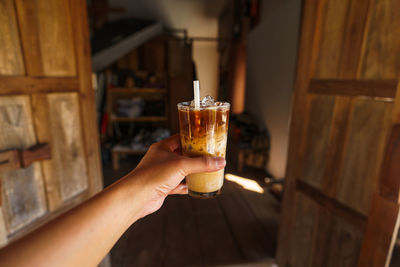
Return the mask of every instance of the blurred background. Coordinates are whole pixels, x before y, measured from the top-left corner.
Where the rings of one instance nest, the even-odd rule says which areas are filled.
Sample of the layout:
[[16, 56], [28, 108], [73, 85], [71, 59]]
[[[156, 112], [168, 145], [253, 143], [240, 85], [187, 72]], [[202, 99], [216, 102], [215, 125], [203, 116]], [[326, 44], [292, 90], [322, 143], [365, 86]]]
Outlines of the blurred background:
[[[264, 133], [268, 149], [263, 163], [272, 177], [284, 178], [287, 152], [290, 105], [294, 82], [297, 45], [301, 7], [301, 1], [286, 1], [282, 3], [267, 2], [261, 5], [261, 1], [198, 1], [97, 1], [89, 2], [89, 20], [91, 27], [93, 62], [93, 70], [99, 69], [99, 86], [104, 87], [106, 72], [110, 72], [108, 80], [117, 79], [118, 72], [125, 72], [120, 74], [119, 83], [111, 86], [126, 86], [126, 76], [134, 76], [135, 71], [151, 72], [164, 81], [168, 92], [166, 101], [168, 118], [168, 124], [173, 132], [177, 132], [175, 104], [184, 100], [192, 99], [191, 79], [200, 79], [202, 97], [210, 95], [219, 100], [231, 102], [233, 114], [237, 115], [238, 119], [251, 119], [259, 134]], [[105, 103], [105, 88], [100, 88], [98, 103]], [[117, 47], [130, 38], [133, 39], [124, 52]], [[111, 118], [113, 110], [109, 108], [107, 115], [111, 125], [120, 126]], [[108, 100], [116, 109], [114, 95], [119, 93], [111, 93]], [[154, 39], [158, 39], [159, 43], [157, 52], [150, 49], [156, 45]], [[106, 52], [107, 48], [111, 51], [115, 45], [118, 53]], [[151, 37], [141, 38], [146, 29]], [[282, 25], [278, 32], [273, 25]], [[148, 56], [140, 52], [145, 50], [147, 45]], [[182, 62], [184, 55], [188, 56], [186, 62]], [[139, 36], [138, 41], [134, 40], [135, 34]], [[129, 85], [138, 87], [135, 83]], [[240, 143], [245, 140], [235, 140]], [[140, 101], [136, 105], [143, 105]]]

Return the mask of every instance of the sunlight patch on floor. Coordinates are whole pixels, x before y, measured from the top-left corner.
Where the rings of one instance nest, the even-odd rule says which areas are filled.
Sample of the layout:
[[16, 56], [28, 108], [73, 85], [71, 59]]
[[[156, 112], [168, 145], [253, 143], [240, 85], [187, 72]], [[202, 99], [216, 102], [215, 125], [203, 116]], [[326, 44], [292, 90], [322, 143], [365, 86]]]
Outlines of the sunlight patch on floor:
[[225, 174], [225, 179], [236, 183], [243, 187], [244, 189], [259, 193], [261, 194], [264, 193], [264, 189], [255, 181], [251, 179], [246, 178], [231, 174], [227, 173], [229, 174]]

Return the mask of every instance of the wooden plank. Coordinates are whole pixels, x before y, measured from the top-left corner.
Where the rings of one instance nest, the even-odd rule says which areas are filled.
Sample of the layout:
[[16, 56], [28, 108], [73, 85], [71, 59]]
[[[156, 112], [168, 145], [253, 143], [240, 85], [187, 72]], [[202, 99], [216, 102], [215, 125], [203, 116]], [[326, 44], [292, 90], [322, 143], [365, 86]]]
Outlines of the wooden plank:
[[365, 30], [364, 31], [367, 20], [371, 0], [351, 0], [349, 5], [347, 13], [347, 18], [346, 27], [344, 31], [344, 35], [343, 40], [341, 44], [342, 49], [340, 54], [339, 77], [347, 79], [352, 79], [356, 78], [358, 66], [360, 61], [361, 53]]
[[344, 37], [348, 7], [350, 1], [337, 1], [327, 0], [323, 14], [324, 12], [323, 22], [321, 30], [322, 34], [320, 41], [318, 57], [316, 63], [314, 77], [321, 78], [337, 78], [339, 73], [340, 61], [340, 56]]
[[399, 226], [399, 212], [400, 208], [398, 204], [391, 201], [387, 200], [378, 194], [374, 194], [371, 210], [370, 210], [368, 223], [365, 236], [363, 242], [358, 264], [359, 267], [368, 266], [374, 267], [383, 266], [388, 266], [393, 248], [395, 239], [397, 238], [397, 233]]
[[[87, 167], [83, 147], [82, 131], [80, 118], [79, 99], [77, 93], [58, 93], [48, 95], [48, 105], [49, 109], [48, 118], [50, 124], [51, 144], [53, 157], [51, 161], [55, 161], [55, 167], [49, 175], [54, 174], [59, 181], [59, 189], [61, 198], [63, 202], [79, 194], [88, 188], [88, 182]], [[46, 129], [37, 129], [37, 131], [42, 131]]]
[[346, 139], [346, 135], [348, 131], [348, 125], [351, 102], [351, 98], [340, 96], [335, 97], [335, 103], [329, 137], [328, 147], [327, 154], [328, 155], [327, 160], [325, 167], [324, 174], [324, 178], [321, 187], [321, 191], [328, 195], [328, 196], [333, 197], [336, 195], [338, 184], [338, 172], [341, 161], [343, 155], [344, 145], [344, 140]]
[[364, 80], [322, 79], [312, 79], [310, 82], [309, 92], [311, 93], [329, 95], [357, 96], [377, 97], [388, 98], [394, 99], [397, 88], [398, 80]]
[[[52, 134], [51, 123], [49, 119], [50, 113], [48, 99], [46, 94], [36, 94], [32, 96], [32, 103], [34, 120], [36, 133], [38, 142], [44, 142], [50, 144], [52, 154], [55, 155], [54, 153], [59, 153], [53, 143], [58, 141], [52, 139]], [[53, 156], [53, 159], [48, 161], [41, 162], [45, 182], [45, 186], [48, 206], [49, 211], [53, 211], [60, 207], [63, 204], [60, 189], [60, 181], [58, 176], [57, 167], [57, 162]]]
[[17, 149], [26, 149], [36, 144], [36, 139], [33, 126], [30, 101], [28, 96], [11, 96], [9, 97], [0, 97], [0, 129], [2, 129], [0, 133], [0, 150]]
[[199, 242], [201, 238], [195, 226], [196, 226], [195, 215], [193, 210], [193, 206], [188, 196], [169, 196], [165, 201], [163, 208], [166, 212], [165, 233], [165, 256], [163, 266], [169, 266], [173, 267], [178, 266], [193, 266], [201, 262], [202, 262], [202, 253]]
[[51, 159], [51, 153], [49, 144], [45, 143], [46, 144], [41, 143], [43, 144], [38, 144], [26, 150], [18, 151], [20, 152], [21, 164], [23, 167], [27, 167], [36, 161], [40, 161], [47, 160]]
[[224, 214], [229, 222], [233, 234], [245, 261], [250, 262], [257, 261], [274, 256], [275, 244], [268, 237], [265, 232], [266, 232], [263, 224], [258, 219], [242, 196], [240, 192], [246, 189], [240, 189], [230, 181], [225, 181], [223, 192], [218, 198], [220, 204]]
[[27, 74], [31, 76], [43, 76], [43, 66], [41, 49], [40, 44], [40, 33], [38, 17], [38, 8], [37, 1], [32, 1], [16, 0], [15, 3], [18, 16], [18, 22], [22, 44], [25, 65]]
[[7, 244], [7, 231], [5, 223], [5, 219], [4, 219], [2, 207], [0, 205], [0, 248]]
[[43, 177], [40, 165], [39, 163], [35, 163], [28, 167], [13, 171], [6, 172], [1, 175], [3, 191], [2, 196], [4, 204], [3, 206], [6, 216], [6, 224], [9, 234], [11, 234], [26, 226], [36, 219], [44, 215], [47, 210], [44, 190]]
[[372, 5], [370, 11], [368, 22], [366, 35], [364, 41], [362, 56], [359, 68], [359, 77], [362, 78], [372, 79], [376, 78], [383, 79], [398, 79], [400, 72], [400, 20], [398, 15], [400, 12], [400, 2], [395, 0], [372, 0]]
[[22, 59], [21, 47], [19, 38], [19, 34], [14, 5], [12, 0], [4, 0], [0, 2], [0, 33], [1, 31], [0, 40], [0, 75], [24, 75], [25, 72], [23, 58]]
[[349, 223], [361, 229], [365, 229], [367, 217], [361, 213], [344, 205], [333, 198], [328, 197], [322, 193], [317, 189], [300, 180], [297, 180], [296, 187], [298, 190], [316, 202], [325, 209], [343, 219]]
[[76, 78], [63, 78], [41, 77], [32, 77], [26, 76], [22, 77], [6, 76], [0, 76], [0, 95], [9, 95], [26, 94], [43, 93], [47, 93], [65, 91], [78, 91], [79, 87], [78, 82]]
[[351, 114], [349, 130], [345, 143], [345, 148], [340, 166], [337, 196], [338, 200], [361, 213], [367, 215], [369, 210], [372, 194], [378, 187], [379, 172], [382, 160], [385, 144], [386, 135], [393, 105], [391, 102], [377, 101], [369, 99], [355, 99]]
[[[35, 163], [27, 168], [10, 171], [0, 174], [2, 185], [2, 200], [4, 213], [8, 234], [14, 233], [36, 219], [44, 215], [47, 210], [44, 189], [42, 171], [39, 163]], [[0, 133], [0, 150], [13, 149], [25, 149], [35, 144], [36, 140], [34, 131], [29, 97], [25, 96], [16, 96], [14, 97], [0, 97], [0, 129], [3, 129]]]
[[78, 0], [69, 0], [70, 5], [70, 9], [75, 11], [71, 13], [71, 20], [73, 32], [76, 61], [79, 86], [80, 91], [81, 121], [85, 125], [83, 126], [84, 148], [87, 162], [87, 166], [89, 181], [89, 189], [90, 195], [93, 195], [101, 190], [103, 186], [100, 157], [99, 134], [97, 128], [97, 119], [94, 91], [91, 82], [91, 65], [89, 39], [87, 16], [86, 2]]
[[363, 231], [356, 225], [350, 225], [340, 217], [323, 208], [319, 208], [318, 221], [315, 227], [318, 229], [315, 232], [316, 236], [312, 247], [309, 248], [313, 250], [312, 259], [310, 266], [315, 266], [338, 267], [336, 266], [351, 267], [356, 266], [360, 253]]
[[310, 78], [313, 72], [319, 48], [319, 39], [321, 27], [321, 22], [320, 18], [325, 1], [307, 0], [303, 2], [301, 33], [299, 49], [299, 55], [297, 64], [296, 83], [295, 92], [293, 100], [293, 104], [292, 117], [290, 125], [290, 131], [286, 178], [285, 179], [285, 192], [283, 196], [281, 219], [279, 230], [277, 255], [276, 257], [278, 265], [282, 266], [286, 265], [292, 252], [291, 243], [293, 227], [291, 226], [294, 222], [292, 218], [295, 200], [295, 181], [297, 178], [298, 167], [300, 163], [298, 161], [300, 148], [303, 137], [305, 126], [303, 125], [307, 112], [307, 92]]
[[379, 182], [379, 189], [381, 196], [395, 203], [400, 203], [400, 179], [399, 181], [400, 173], [400, 124], [395, 124], [392, 128], [386, 147], [386, 149], [381, 171], [381, 176]]
[[[225, 264], [235, 262], [242, 262], [244, 259], [242, 252], [237, 245], [237, 242], [232, 234], [232, 230], [229, 225], [227, 219], [224, 215], [219, 203], [217, 199], [206, 200], [192, 199], [191, 200], [193, 204], [196, 222], [196, 226], [198, 230], [200, 238], [200, 249], [202, 252], [202, 256], [204, 260], [203, 264], [208, 265]], [[224, 239], [223, 243], [219, 242]]]
[[[40, 48], [42, 57], [43, 70], [44, 76], [76, 76], [76, 61], [74, 52], [73, 29], [71, 26], [72, 14], [68, 1], [48, 0], [37, 0], [37, 15], [38, 19]], [[81, 27], [87, 27], [87, 24], [82, 24]]]
[[293, 216], [292, 235], [289, 241], [291, 247], [290, 252], [287, 256], [287, 262], [285, 266], [310, 266], [313, 244], [313, 240], [316, 235], [316, 228], [315, 226], [317, 222], [318, 218], [318, 205], [310, 199], [305, 195], [297, 191], [295, 196], [296, 204]]
[[[18, 150], [6, 150], [8, 151], [0, 152], [0, 173], [3, 172], [11, 170], [13, 170], [21, 168], [20, 156]], [[1, 199], [0, 201], [0, 206], [1, 204]]]
[[334, 96], [313, 96], [311, 99], [311, 107], [310, 109], [307, 130], [307, 134], [305, 142], [304, 154], [299, 158], [302, 158], [302, 172], [300, 178], [305, 181], [318, 188], [320, 188], [324, 180], [324, 173], [329, 155], [328, 154], [329, 134], [331, 129], [335, 100]]

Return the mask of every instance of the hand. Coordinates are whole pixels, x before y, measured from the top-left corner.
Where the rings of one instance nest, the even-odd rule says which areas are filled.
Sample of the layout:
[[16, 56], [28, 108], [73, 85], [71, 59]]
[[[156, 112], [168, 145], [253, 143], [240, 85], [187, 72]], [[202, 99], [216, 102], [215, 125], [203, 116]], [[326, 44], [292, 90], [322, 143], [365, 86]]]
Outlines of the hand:
[[196, 157], [187, 157], [182, 155], [181, 150], [180, 135], [174, 135], [160, 142], [153, 144], [138, 165], [127, 177], [128, 180], [130, 176], [134, 179], [141, 179], [141, 181], [149, 191], [149, 201], [143, 212], [143, 216], [154, 212], [160, 208], [166, 196], [170, 194], [187, 194], [188, 190], [186, 185], [181, 183], [185, 176], [193, 173], [217, 171], [223, 168], [226, 163], [224, 158], [208, 156]]

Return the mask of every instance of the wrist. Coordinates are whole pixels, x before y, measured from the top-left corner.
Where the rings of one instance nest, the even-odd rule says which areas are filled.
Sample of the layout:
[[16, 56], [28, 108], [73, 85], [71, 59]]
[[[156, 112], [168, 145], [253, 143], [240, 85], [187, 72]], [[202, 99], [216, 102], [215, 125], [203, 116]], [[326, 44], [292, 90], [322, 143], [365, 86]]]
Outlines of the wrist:
[[150, 182], [153, 180], [148, 177], [148, 171], [134, 170], [128, 174], [122, 179], [121, 183], [121, 187], [124, 192], [124, 198], [128, 205], [132, 208], [131, 213], [132, 214], [131, 223], [145, 216], [154, 212], [159, 209], [165, 199], [166, 195], [161, 192], [157, 191], [156, 186]]

